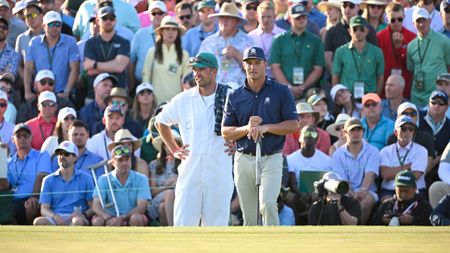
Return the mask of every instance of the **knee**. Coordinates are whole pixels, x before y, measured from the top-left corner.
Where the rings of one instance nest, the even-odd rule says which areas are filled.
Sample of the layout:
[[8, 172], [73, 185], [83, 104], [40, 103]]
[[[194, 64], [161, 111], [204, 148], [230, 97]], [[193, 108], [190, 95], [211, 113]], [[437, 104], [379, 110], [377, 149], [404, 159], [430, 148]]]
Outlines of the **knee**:
[[73, 217], [71, 221], [71, 225], [74, 226], [87, 226], [88, 224], [87, 225], [87, 220], [85, 218], [81, 217]]
[[145, 226], [146, 224], [146, 219], [145, 219], [143, 214], [138, 213], [133, 213], [129, 219], [129, 222], [128, 222], [130, 226]]
[[98, 216], [94, 216], [94, 218], [92, 220], [92, 225], [95, 226], [105, 226], [105, 219], [102, 218], [104, 217]]
[[33, 224], [35, 226], [43, 226], [54, 225], [52, 224], [51, 224], [47, 217], [38, 217], [34, 219]]
[[166, 190], [164, 196], [166, 201], [173, 200], [174, 200], [175, 196], [175, 191], [172, 189], [168, 189], [170, 190]]

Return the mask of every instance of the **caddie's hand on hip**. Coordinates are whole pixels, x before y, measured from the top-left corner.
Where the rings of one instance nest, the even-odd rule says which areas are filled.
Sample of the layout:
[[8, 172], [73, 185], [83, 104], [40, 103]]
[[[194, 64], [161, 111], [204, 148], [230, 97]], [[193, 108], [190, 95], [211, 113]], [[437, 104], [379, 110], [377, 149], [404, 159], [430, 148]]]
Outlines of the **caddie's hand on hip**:
[[227, 147], [224, 152], [228, 154], [227, 155], [231, 156], [235, 154], [236, 150], [236, 145], [235, 141], [231, 140], [225, 140], [224, 146]]
[[185, 160], [187, 156], [188, 156], [190, 151], [187, 149], [189, 146], [189, 144], [186, 144], [180, 147], [171, 154], [176, 158], [181, 160]]

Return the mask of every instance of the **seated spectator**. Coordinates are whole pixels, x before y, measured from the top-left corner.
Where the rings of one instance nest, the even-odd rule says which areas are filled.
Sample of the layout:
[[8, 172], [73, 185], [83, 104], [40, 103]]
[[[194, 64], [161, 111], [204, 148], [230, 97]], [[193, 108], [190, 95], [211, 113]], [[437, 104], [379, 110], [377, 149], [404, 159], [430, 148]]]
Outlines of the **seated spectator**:
[[432, 211], [432, 209], [428, 202], [425, 201], [420, 194], [416, 193], [417, 188], [416, 185], [416, 177], [412, 172], [405, 170], [398, 172], [395, 178], [395, 196], [384, 201], [378, 208], [374, 216], [374, 224], [377, 225], [403, 226], [407, 225], [422, 226], [430, 225], [429, 217]]
[[449, 226], [450, 224], [450, 194], [448, 194], [441, 199], [438, 204], [433, 210], [430, 216], [430, 221], [432, 225], [437, 226]]
[[294, 211], [288, 206], [284, 203], [284, 202], [280, 195], [277, 200], [278, 210], [279, 222], [280, 226], [295, 226], [296, 224]]
[[312, 107], [314, 111], [319, 112], [319, 120], [317, 124], [316, 125], [320, 128], [324, 130], [335, 121], [335, 117], [328, 111], [328, 100], [324, 95], [320, 94], [314, 94], [307, 99], [308, 105], [309, 103]]
[[7, 102], [6, 110], [4, 113], [4, 117], [6, 121], [15, 124], [16, 120], [17, 112], [17, 110], [15, 106], [12, 102], [14, 94], [15, 90], [14, 92], [13, 86], [15, 82], [15, 78], [13, 74], [9, 72], [6, 72], [1, 75], [0, 76], [0, 90], [4, 92], [6, 96], [6, 104]]
[[412, 172], [416, 179], [416, 183], [420, 194], [425, 198], [427, 197], [424, 178], [427, 165], [427, 150], [419, 144], [413, 141], [413, 137], [417, 127], [411, 117], [404, 115], [397, 117], [395, 124], [394, 134], [397, 136], [398, 141], [395, 143], [385, 147], [380, 152], [381, 159], [380, 166], [380, 175], [383, 180], [381, 188], [380, 197], [381, 202], [388, 198], [392, 197], [395, 193], [394, 180], [397, 173], [403, 170], [407, 170]]
[[334, 180], [338, 180], [338, 176], [333, 172], [328, 172], [323, 177], [321, 181], [317, 182], [318, 194], [319, 199], [313, 203], [310, 209], [308, 217], [308, 225], [358, 225], [361, 221], [361, 208], [358, 200], [350, 195], [346, 194], [333, 193], [325, 189], [324, 185], [327, 181]]
[[364, 129], [364, 138], [370, 145], [374, 146], [380, 150], [386, 146], [387, 140], [389, 136], [394, 130], [394, 122], [389, 119], [384, 117], [381, 113], [382, 108], [381, 101], [380, 97], [375, 93], [368, 93], [363, 96], [362, 101], [363, 108], [362, 111], [365, 116], [361, 121], [363, 125]]
[[[99, 192], [94, 191], [94, 196], [93, 209], [95, 213], [91, 223], [95, 226], [144, 226], [149, 222], [145, 212], [148, 202], [151, 198], [148, 183], [148, 179], [142, 174], [131, 169], [131, 159], [132, 153], [130, 149], [123, 145], [118, 145], [112, 151], [112, 164], [115, 170], [100, 177], [98, 181]], [[112, 202], [112, 198], [111, 194], [115, 194], [116, 203], [120, 212], [117, 214], [114, 207], [106, 208], [101, 205], [99, 198], [102, 198], [104, 204]], [[111, 180], [113, 193], [109, 191], [108, 180]]]
[[344, 133], [343, 130], [344, 125], [347, 120], [350, 119], [350, 116], [344, 113], [340, 113], [337, 117], [336, 121], [332, 124], [328, 126], [326, 130], [330, 135], [331, 136], [337, 137], [337, 141], [330, 147], [329, 153], [330, 157], [336, 150], [337, 149], [346, 143], [346, 138]]
[[33, 225], [58, 225], [85, 226], [89, 225], [88, 219], [93, 215], [91, 209], [92, 203], [92, 193], [94, 189], [94, 183], [91, 177], [83, 171], [78, 171], [73, 168], [78, 156], [78, 150], [74, 143], [67, 141], [63, 141], [54, 152], [58, 158], [59, 169], [55, 172], [49, 175], [44, 178], [39, 202], [41, 205], [41, 216], [34, 220]]
[[430, 204], [434, 209], [438, 204], [439, 200], [443, 198], [445, 195], [450, 194], [450, 142], [449, 142], [441, 157], [441, 159], [438, 170], [438, 176], [441, 181], [437, 181], [432, 184], [429, 189], [429, 196]]
[[130, 113], [132, 117], [141, 127], [142, 133], [148, 128], [148, 124], [151, 117], [152, 117], [157, 106], [157, 102], [153, 92], [154, 90], [153, 86], [149, 83], [142, 83], [136, 87], [136, 94], [134, 98], [132, 108]]
[[400, 104], [405, 103], [403, 102], [408, 102], [403, 96], [405, 85], [405, 80], [402, 75], [395, 74], [391, 74], [387, 79], [384, 88], [386, 99], [382, 99], [382, 114], [385, 118], [390, 119], [394, 121], [397, 117], [397, 110]]
[[337, 117], [338, 114], [343, 113], [344, 113], [351, 116], [351, 117], [360, 118], [360, 114], [359, 109], [356, 105], [355, 99], [354, 98], [352, 94], [348, 89], [348, 88], [341, 84], [338, 84], [334, 85], [330, 92], [330, 95], [333, 103], [335, 103], [335, 106], [333, 115]]
[[[436, 77], [436, 86], [438, 90], [444, 91], [447, 95], [448, 96], [450, 96], [450, 73], [445, 73]], [[446, 115], [447, 118], [450, 118], [450, 106], [447, 110]]]
[[9, 150], [9, 154], [11, 154], [15, 151], [15, 147], [13, 143], [12, 142], [12, 138], [14, 127], [15, 125], [7, 121], [4, 115], [8, 107], [7, 97], [6, 93], [1, 90], [0, 91], [0, 144], [3, 148], [4, 147], [6, 146]]
[[58, 112], [57, 121], [55, 125], [54, 130], [52, 135], [45, 139], [44, 143], [42, 144], [41, 151], [48, 151], [49, 155], [53, 157], [55, 149], [58, 148], [59, 144], [64, 141], [68, 140], [68, 130], [70, 126], [77, 117], [74, 109], [69, 107], [65, 107]]

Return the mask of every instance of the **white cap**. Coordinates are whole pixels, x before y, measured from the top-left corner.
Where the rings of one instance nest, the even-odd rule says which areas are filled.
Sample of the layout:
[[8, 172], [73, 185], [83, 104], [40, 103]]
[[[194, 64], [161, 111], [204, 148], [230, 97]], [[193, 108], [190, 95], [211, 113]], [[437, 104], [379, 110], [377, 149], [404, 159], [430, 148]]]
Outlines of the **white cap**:
[[3, 99], [8, 102], [8, 98], [6, 93], [2, 90], [0, 90], [0, 100]]
[[418, 111], [416, 105], [410, 102], [405, 102], [401, 104], [400, 104], [397, 110], [397, 117], [401, 115], [405, 110], [410, 109], [414, 109], [418, 114]]
[[35, 78], [35, 82], [37, 82], [43, 79], [48, 78], [54, 80], [55, 80], [55, 78], [53, 72], [47, 69], [43, 69], [45, 70], [40, 70], [37, 74]]
[[15, 6], [12, 10], [12, 14], [15, 15], [26, 8], [27, 6], [27, 1], [25, 0], [20, 1], [16, 2]]
[[430, 19], [430, 16], [427, 10], [423, 8], [417, 7], [415, 9], [414, 7], [413, 16], [413, 21], [415, 21], [420, 18]]
[[58, 12], [54, 11], [48, 11], [44, 16], [43, 20], [43, 24], [49, 24], [49, 23], [57, 21], [58, 22], [62, 22], [61, 16]]
[[348, 88], [342, 84], [337, 84], [334, 86], [333, 87], [330, 92], [330, 96], [331, 96], [333, 103], [335, 100], [335, 99], [337, 92], [344, 89], [348, 90]]
[[95, 79], [93, 83], [93, 87], [95, 88], [99, 83], [107, 79], [111, 79], [114, 87], [116, 85], [118, 81], [117, 77], [111, 74], [107, 73], [100, 73]]
[[148, 83], [142, 83], [136, 87], [136, 94], [138, 94], [142, 91], [145, 90], [149, 90], [153, 92], [154, 90], [154, 88], [152, 84]]
[[167, 8], [163, 1], [152, 1], [152, 2], [149, 7], [148, 10], [151, 11], [156, 8], [160, 9], [163, 12], [167, 12]]
[[41, 104], [42, 102], [50, 100], [51, 101], [56, 103], [56, 97], [54, 93], [49, 91], [45, 91], [41, 93], [40, 94], [38, 100], [38, 104]]
[[67, 141], [64, 141], [59, 145], [57, 149], [55, 149], [55, 154], [56, 154], [60, 151], [64, 151], [68, 153], [73, 154], [77, 156], [78, 156], [78, 149], [74, 143], [66, 140]]
[[58, 113], [58, 121], [62, 121], [69, 115], [71, 115], [77, 118], [76, 112], [73, 108], [69, 107], [65, 107], [65, 108], [60, 109]]
[[352, 3], [356, 5], [356, 4], [360, 4], [362, 2], [359, 0], [341, 0], [340, 3], [348, 2]]

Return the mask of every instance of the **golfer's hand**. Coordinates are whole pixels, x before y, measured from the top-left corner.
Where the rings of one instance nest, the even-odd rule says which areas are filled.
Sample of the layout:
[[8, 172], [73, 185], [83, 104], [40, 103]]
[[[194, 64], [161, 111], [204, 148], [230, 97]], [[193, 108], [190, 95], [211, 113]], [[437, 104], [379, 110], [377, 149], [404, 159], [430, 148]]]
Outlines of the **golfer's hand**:
[[413, 216], [409, 214], [403, 214], [399, 216], [399, 220], [401, 225], [407, 225], [412, 224], [413, 220]]
[[226, 140], [224, 144], [225, 147], [227, 147], [224, 152], [228, 154], [230, 156], [235, 154], [236, 150], [236, 143], [234, 141], [230, 140]]
[[250, 135], [249, 140], [250, 138], [253, 139], [256, 143], [259, 138], [264, 138], [264, 135], [268, 130], [266, 125], [261, 125], [252, 128], [249, 134]]
[[35, 197], [34, 196], [30, 197], [26, 202], [25, 200], [24, 207], [28, 209], [29, 208], [34, 208], [32, 209], [39, 208], [39, 206], [38, 199]]
[[186, 144], [180, 147], [171, 154], [174, 157], [181, 160], [185, 160], [186, 159], [190, 152], [187, 148], [189, 147], [189, 144]]

